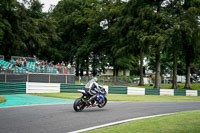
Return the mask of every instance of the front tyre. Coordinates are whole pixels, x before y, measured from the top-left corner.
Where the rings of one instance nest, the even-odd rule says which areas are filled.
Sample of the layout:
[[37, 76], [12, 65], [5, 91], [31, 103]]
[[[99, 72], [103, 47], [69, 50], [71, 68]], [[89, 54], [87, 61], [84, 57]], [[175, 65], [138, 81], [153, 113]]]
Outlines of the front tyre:
[[99, 109], [100, 108], [102, 108], [106, 105], [107, 101], [107, 98], [105, 96], [104, 98], [100, 104], [98, 104]]
[[85, 103], [81, 100], [83, 99], [79, 98], [75, 100], [73, 107], [76, 112], [81, 112], [85, 107]]

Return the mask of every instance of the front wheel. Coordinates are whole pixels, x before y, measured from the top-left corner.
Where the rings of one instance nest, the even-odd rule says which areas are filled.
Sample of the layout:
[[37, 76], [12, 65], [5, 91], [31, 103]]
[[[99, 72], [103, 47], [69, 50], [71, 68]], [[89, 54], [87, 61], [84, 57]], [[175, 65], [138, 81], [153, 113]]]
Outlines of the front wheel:
[[83, 99], [79, 98], [75, 100], [73, 107], [76, 112], [80, 112], [81, 111], [85, 108], [85, 103], [81, 100]]
[[106, 105], [107, 101], [107, 98], [105, 96], [104, 98], [100, 104], [98, 104], [99, 109], [100, 108], [102, 108]]

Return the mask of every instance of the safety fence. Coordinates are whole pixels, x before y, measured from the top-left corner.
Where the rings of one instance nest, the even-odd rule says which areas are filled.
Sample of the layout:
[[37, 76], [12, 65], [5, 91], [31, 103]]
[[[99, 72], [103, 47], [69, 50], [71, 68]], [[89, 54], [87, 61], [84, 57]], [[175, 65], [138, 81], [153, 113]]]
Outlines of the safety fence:
[[39, 74], [35, 73], [19, 74], [15, 74], [3, 73], [5, 74], [0, 74], [0, 82], [32, 82], [49, 83], [66, 83], [75, 84], [75, 75], [70, 75], [62, 74], [64, 75], [60, 74], [59, 75], [57, 74]]
[[[83, 89], [84, 87], [84, 85], [71, 84], [59, 83], [48, 83], [28, 82], [20, 82], [14, 83], [10, 82], [8, 83], [4, 83], [0, 82], [0, 95], [7, 94], [16, 94], [35, 93], [61, 93], [59, 92], [66, 93], [78, 93], [78, 91], [76, 90]], [[170, 89], [162, 89], [142, 88], [132, 87], [118, 86], [103, 86], [109, 94], [118, 94], [137, 95], [158, 95], [165, 96], [163, 95], [170, 96], [200, 96], [200, 91], [196, 90], [184, 90], [176, 89], [178, 90]]]

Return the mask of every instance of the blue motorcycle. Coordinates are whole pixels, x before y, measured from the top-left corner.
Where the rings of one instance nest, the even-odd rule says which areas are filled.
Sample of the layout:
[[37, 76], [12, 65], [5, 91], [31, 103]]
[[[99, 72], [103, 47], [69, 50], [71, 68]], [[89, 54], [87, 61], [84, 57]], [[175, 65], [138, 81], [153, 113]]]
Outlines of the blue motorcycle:
[[[100, 92], [95, 88], [92, 90], [96, 92], [96, 95], [91, 95], [87, 90], [89, 89], [86, 87], [82, 90], [78, 90], [81, 94], [82, 92], [82, 96], [80, 98], [76, 99], [73, 105], [73, 107], [76, 112], [80, 112], [81, 111], [85, 108], [92, 107], [94, 107], [99, 106], [97, 107], [102, 108], [106, 105], [107, 101], [106, 94], [107, 94], [105, 89], [102, 87], [100, 87], [101, 91]], [[92, 97], [94, 97], [92, 101], [88, 102], [88, 100]]]

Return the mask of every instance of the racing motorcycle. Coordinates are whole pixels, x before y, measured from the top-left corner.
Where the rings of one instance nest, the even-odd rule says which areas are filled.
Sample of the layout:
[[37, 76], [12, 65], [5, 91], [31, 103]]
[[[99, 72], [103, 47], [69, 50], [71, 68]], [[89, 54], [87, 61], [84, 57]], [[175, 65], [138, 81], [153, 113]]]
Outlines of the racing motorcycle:
[[95, 88], [92, 90], [95, 91], [97, 93], [96, 97], [90, 102], [87, 101], [92, 97], [91, 93], [90, 95], [87, 90], [88, 90], [87, 85], [86, 86], [83, 90], [78, 90], [81, 94], [82, 92], [82, 96], [80, 98], [76, 99], [73, 105], [73, 107], [76, 112], [80, 112], [81, 111], [85, 108], [94, 107], [99, 106], [97, 107], [102, 108], [106, 105], [107, 101], [105, 88], [104, 88], [100, 86], [100, 88], [101, 92], [100, 92]]

